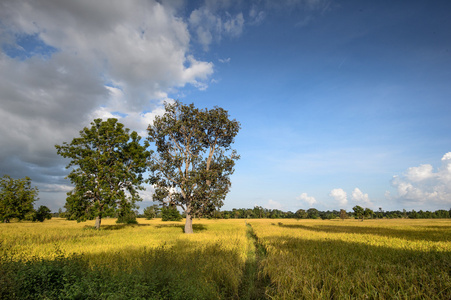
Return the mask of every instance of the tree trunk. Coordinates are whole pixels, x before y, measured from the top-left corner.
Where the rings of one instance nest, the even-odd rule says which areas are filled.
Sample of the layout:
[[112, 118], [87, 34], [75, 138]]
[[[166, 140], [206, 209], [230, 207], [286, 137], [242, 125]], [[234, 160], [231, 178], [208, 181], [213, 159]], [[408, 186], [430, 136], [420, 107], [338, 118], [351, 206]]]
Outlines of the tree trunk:
[[184, 230], [185, 234], [192, 234], [193, 232], [192, 222], [192, 218], [191, 213], [189, 209], [187, 209], [186, 212], [186, 221]]
[[101, 221], [101, 217], [99, 214], [96, 218], [95, 224], [95, 228], [98, 230], [100, 230]]

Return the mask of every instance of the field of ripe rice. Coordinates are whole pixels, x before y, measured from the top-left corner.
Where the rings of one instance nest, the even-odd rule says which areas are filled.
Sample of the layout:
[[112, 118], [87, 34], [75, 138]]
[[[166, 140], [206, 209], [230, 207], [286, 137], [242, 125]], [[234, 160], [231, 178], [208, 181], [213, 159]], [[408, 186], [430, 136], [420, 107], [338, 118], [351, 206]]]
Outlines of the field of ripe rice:
[[114, 219], [103, 219], [101, 231], [93, 230], [94, 220], [82, 223], [55, 218], [41, 223], [27, 222], [0, 224], [0, 299], [196, 299], [368, 299], [451, 299], [451, 220], [366, 220], [362, 222], [355, 220], [298, 220], [280, 219], [194, 220], [194, 235], [183, 234], [183, 222], [167, 222], [139, 219], [139, 225], [117, 225]]
[[[102, 227], [100, 231], [93, 230], [94, 221], [82, 223], [60, 219], [53, 219], [42, 223], [20, 223], [0, 224], [0, 251], [2, 267], [0, 273], [0, 299], [46, 298], [113, 299], [190, 299], [237, 298], [248, 249], [252, 245], [247, 238], [244, 221], [235, 220], [226, 222], [203, 220], [194, 220], [195, 234], [187, 235], [183, 233], [184, 223], [139, 219], [139, 225], [117, 225], [114, 218], [102, 220]], [[53, 287], [53, 291], [47, 291], [48, 287]]]
[[447, 220], [366, 220], [362, 222], [355, 220], [279, 220], [275, 222], [268, 220], [253, 220], [251, 224], [259, 242], [266, 248], [266, 256], [261, 265], [264, 274], [270, 277], [272, 283], [266, 293], [273, 299], [338, 299], [342, 298], [377, 299], [451, 299], [451, 222]]

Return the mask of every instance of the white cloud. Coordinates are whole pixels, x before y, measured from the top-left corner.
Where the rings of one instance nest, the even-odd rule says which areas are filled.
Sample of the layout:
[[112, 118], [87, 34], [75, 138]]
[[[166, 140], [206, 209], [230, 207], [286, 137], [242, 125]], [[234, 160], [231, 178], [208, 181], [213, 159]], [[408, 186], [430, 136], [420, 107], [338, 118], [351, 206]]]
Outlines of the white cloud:
[[266, 13], [262, 10], [261, 10], [254, 4], [249, 12], [250, 22], [251, 25], [258, 25], [263, 22], [263, 21], [266, 17]]
[[306, 204], [309, 205], [309, 208], [313, 207], [317, 202], [317, 200], [312, 196], [308, 196], [307, 193], [303, 193], [295, 199], [302, 201]]
[[357, 204], [364, 207], [373, 207], [374, 205], [370, 200], [368, 194], [364, 194], [359, 188], [355, 188], [353, 191], [351, 196], [353, 201]]
[[348, 202], [347, 197], [347, 193], [342, 189], [340, 188], [336, 188], [338, 189], [333, 189], [329, 194], [330, 197], [334, 198], [334, 200], [338, 203], [341, 208], [345, 208], [347, 206]]
[[451, 152], [448, 152], [441, 158], [442, 164], [435, 172], [432, 166], [428, 164], [424, 164], [417, 167], [408, 168], [406, 172], [400, 176], [396, 175], [391, 181], [392, 186], [396, 189], [397, 195], [390, 198], [400, 201], [404, 204], [408, 203], [412, 205], [416, 205], [429, 204], [429, 206], [435, 206], [439, 208], [445, 208], [451, 205]]
[[[190, 36], [187, 26], [181, 19], [174, 16], [169, 9], [155, 1], [135, 2], [115, 1], [111, 2], [99, 1], [53, 2], [54, 1], [24, 2], [10, 1], [9, 5], [5, 5], [1, 16], [10, 30], [14, 28], [14, 34], [37, 34], [42, 41], [75, 60], [81, 65], [88, 66], [90, 72], [98, 74], [119, 86], [126, 96], [126, 106], [122, 100], [120, 107], [113, 96], [107, 104], [114, 110], [140, 111], [144, 108], [153, 108], [149, 103], [149, 99], [158, 99], [175, 87], [182, 87], [187, 84], [202, 85], [213, 72], [213, 63], [196, 60], [193, 56], [188, 55]], [[64, 71], [73, 72], [75, 70], [66, 67]]]
[[219, 62], [224, 63], [230, 63], [231, 59], [230, 56], [229, 58], [223, 59], [219, 59], [218, 58]]
[[417, 167], [412, 167], [408, 169], [405, 175], [408, 179], [409, 180], [414, 182], [418, 182], [432, 178], [436, 175], [434, 174], [433, 173], [433, 169], [432, 165], [428, 164], [424, 164]]
[[443, 156], [441, 160], [444, 161], [451, 160], [451, 152], [446, 153], [444, 156]]
[[193, 11], [189, 18], [189, 24], [190, 26], [196, 34], [197, 40], [203, 47], [205, 51], [208, 51], [211, 43], [221, 41], [223, 36], [236, 37], [241, 36], [245, 22], [242, 11], [234, 15], [227, 12], [221, 15], [215, 11], [215, 8], [210, 7], [207, 5]]
[[280, 203], [271, 199], [269, 201], [268, 199], [267, 205], [265, 207], [269, 209], [277, 209], [281, 210], [283, 207], [284, 206]]
[[[0, 143], [2, 147], [0, 154], [0, 169], [2, 173], [17, 177], [31, 176], [34, 184], [68, 184], [63, 178], [68, 172], [62, 167], [67, 161], [57, 156], [54, 145], [72, 140], [82, 128], [89, 125], [93, 118], [118, 117], [128, 127], [145, 135], [145, 130], [154, 117], [163, 111], [163, 101], [168, 100], [168, 95], [189, 84], [200, 89], [206, 89], [213, 71], [213, 63], [200, 60], [189, 54], [191, 38], [187, 23], [177, 15], [178, 4], [173, 7], [154, 1], [53, 1], [49, 0], [35, 1], [4, 0], [0, 2], [0, 88]], [[28, 50], [20, 46], [20, 37], [32, 36], [41, 44], [55, 51], [42, 57], [36, 49]], [[18, 49], [28, 55], [15, 58], [5, 48]], [[53, 189], [47, 186], [45, 191]]]
[[233, 37], [237, 37], [237, 36], [241, 35], [243, 29], [244, 23], [244, 18], [242, 13], [238, 13], [235, 17], [232, 16], [228, 14], [227, 15], [227, 19], [224, 23], [224, 28], [226, 33]]

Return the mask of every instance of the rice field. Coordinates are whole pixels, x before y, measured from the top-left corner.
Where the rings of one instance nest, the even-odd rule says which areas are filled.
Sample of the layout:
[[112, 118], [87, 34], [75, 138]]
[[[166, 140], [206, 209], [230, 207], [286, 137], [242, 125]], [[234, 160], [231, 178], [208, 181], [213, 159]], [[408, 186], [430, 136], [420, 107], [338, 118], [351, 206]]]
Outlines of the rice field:
[[262, 262], [262, 272], [271, 278], [271, 285], [267, 290], [268, 297], [275, 299], [342, 299], [346, 298], [369, 299], [451, 299], [451, 222], [446, 220], [368, 220], [361, 222], [354, 220], [342, 220], [319, 221], [314, 220], [270, 222], [257, 220], [252, 223], [256, 236], [267, 252], [266, 257]]
[[102, 220], [102, 231], [93, 230], [94, 220], [82, 223], [55, 218], [43, 223], [18, 223], [0, 224], [0, 299], [40, 298], [45, 299], [352, 299], [451, 299], [451, 221], [446, 219], [422, 220], [325, 220], [254, 219], [212, 220], [194, 220], [194, 235], [183, 234], [183, 222], [138, 219], [139, 225], [117, 225], [114, 218]]

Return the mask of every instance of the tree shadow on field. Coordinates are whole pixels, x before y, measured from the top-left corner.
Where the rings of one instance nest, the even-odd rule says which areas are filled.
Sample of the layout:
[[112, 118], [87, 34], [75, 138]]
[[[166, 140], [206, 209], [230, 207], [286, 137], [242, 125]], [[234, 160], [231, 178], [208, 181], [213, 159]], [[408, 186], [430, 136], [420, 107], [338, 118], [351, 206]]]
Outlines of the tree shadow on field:
[[297, 237], [274, 235], [262, 239], [266, 245], [274, 249], [264, 264], [264, 269], [269, 271], [274, 287], [270, 292], [270, 296], [277, 298], [280, 291], [290, 291], [290, 299], [316, 299], [355, 298], [388, 299], [396, 298], [409, 299], [451, 299], [451, 252], [432, 251], [425, 251], [378, 246], [355, 242], [334, 240], [310, 240]]
[[280, 223], [279, 226], [291, 229], [301, 229], [318, 232], [333, 233], [365, 234], [369, 234], [415, 241], [428, 241], [439, 242], [441, 241], [446, 242], [451, 240], [451, 233], [449, 225], [441, 227], [439, 226], [424, 226], [424, 229], [416, 227], [410, 230], [385, 227], [376, 227], [354, 226], [326, 225], [308, 225], [310, 226], [299, 224], [284, 224]]
[[[158, 224], [160, 225], [156, 225], [155, 228], [166, 228], [175, 227], [180, 228], [184, 233], [184, 225], [178, 224]], [[207, 227], [205, 225], [201, 224], [194, 224], [192, 225], [194, 233], [195, 232], [198, 231], [202, 231], [207, 230]]]
[[[118, 230], [126, 228], [142, 227], [147, 226], [152, 226], [149, 224], [117, 224], [113, 225], [102, 225], [100, 226], [100, 230]], [[84, 225], [84, 230], [96, 230], [95, 226]]]

